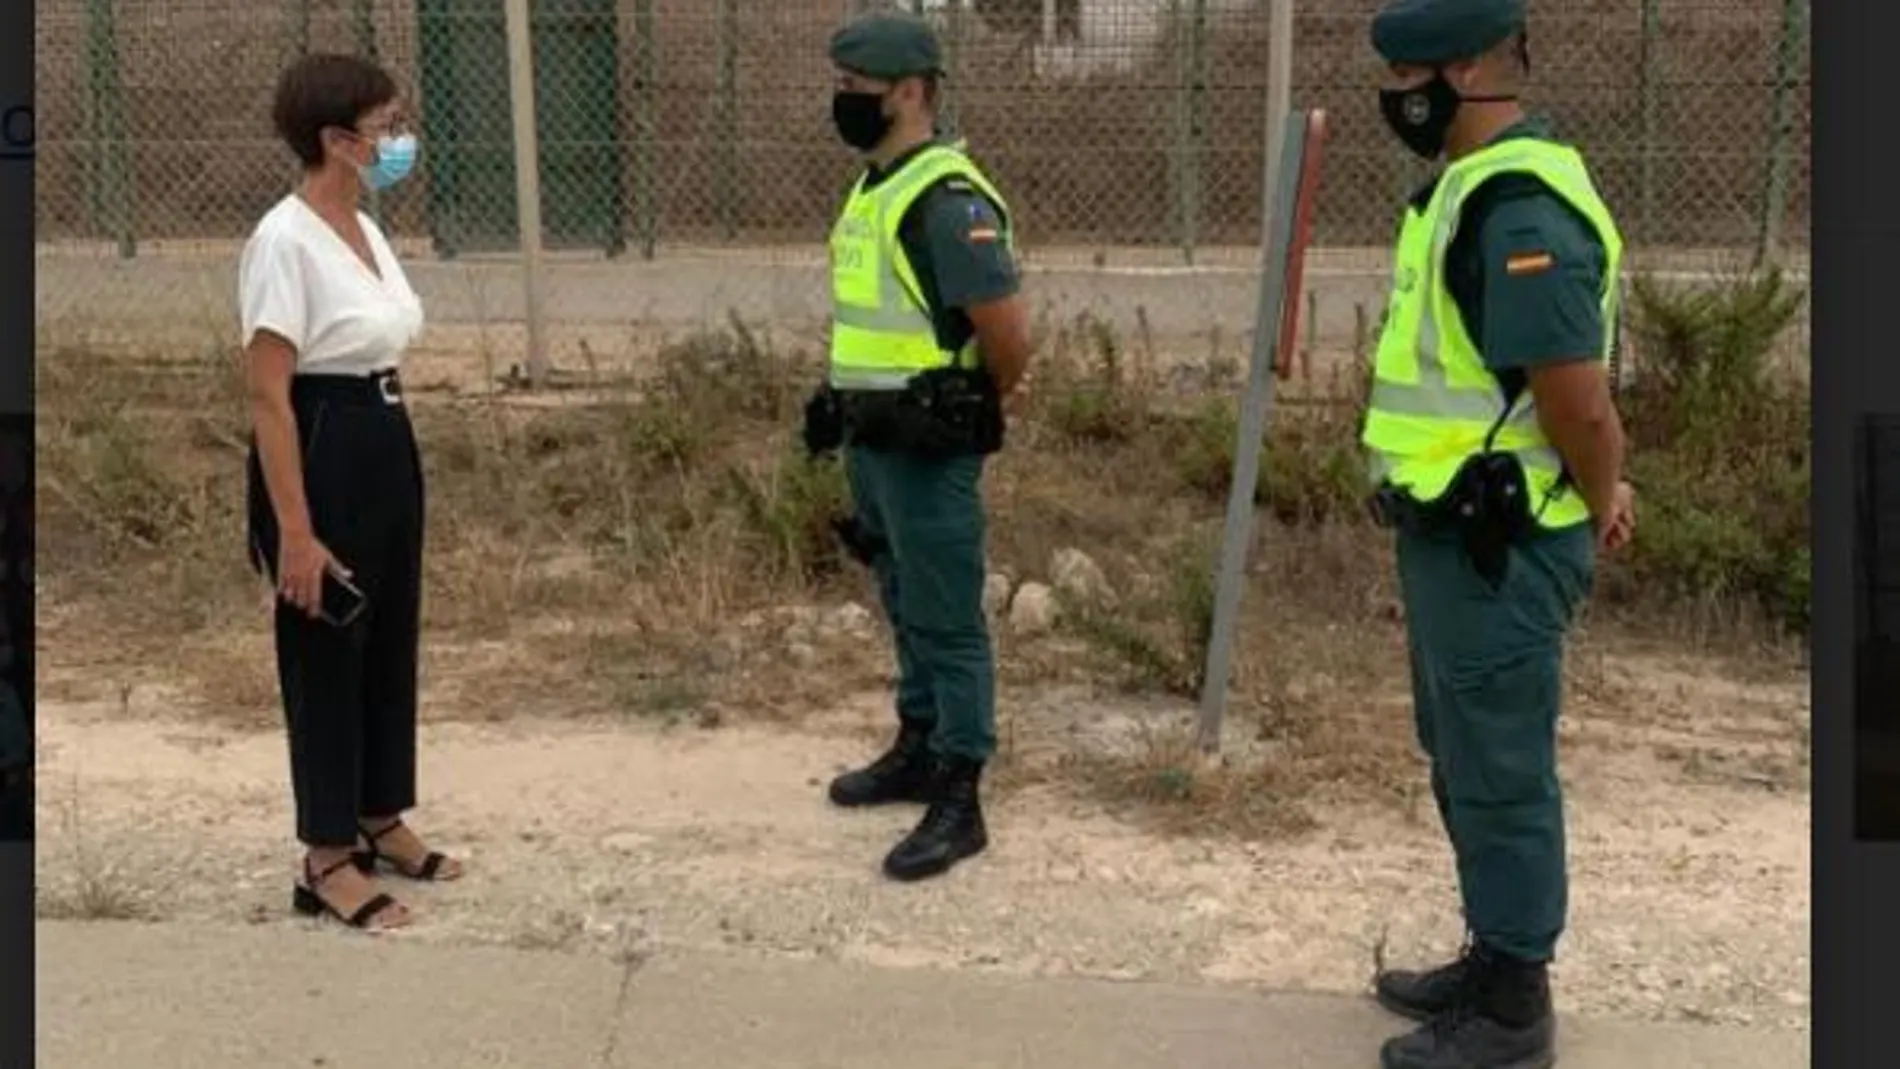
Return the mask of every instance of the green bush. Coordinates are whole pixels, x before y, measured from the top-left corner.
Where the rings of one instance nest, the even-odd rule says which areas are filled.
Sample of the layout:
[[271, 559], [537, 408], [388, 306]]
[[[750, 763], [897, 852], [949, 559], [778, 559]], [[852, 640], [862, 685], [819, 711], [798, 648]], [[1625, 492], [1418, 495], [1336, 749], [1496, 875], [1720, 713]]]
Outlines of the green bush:
[[1631, 331], [1639, 359], [1635, 381], [1620, 401], [1631, 442], [1630, 470], [1639, 484], [1638, 536], [1627, 557], [1612, 567], [1610, 589], [1624, 599], [1640, 591], [1682, 600], [1741, 599], [1792, 631], [1805, 632], [1810, 612], [1810, 417], [1808, 392], [1798, 376], [1774, 364], [1776, 352], [1804, 309], [1806, 293], [1775, 271], [1702, 286], [1666, 286], [1642, 277], [1632, 286]]

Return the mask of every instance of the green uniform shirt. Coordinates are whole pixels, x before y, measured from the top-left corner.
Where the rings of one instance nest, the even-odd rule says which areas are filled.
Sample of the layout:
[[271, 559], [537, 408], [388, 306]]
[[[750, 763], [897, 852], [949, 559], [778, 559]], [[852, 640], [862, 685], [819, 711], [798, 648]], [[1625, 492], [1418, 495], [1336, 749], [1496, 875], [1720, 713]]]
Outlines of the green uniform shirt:
[[[1539, 365], [1600, 357], [1605, 326], [1600, 305], [1607, 252], [1589, 222], [1539, 179], [1522, 173], [1495, 177], [1470, 196], [1446, 260], [1446, 284], [1485, 363], [1513, 395], [1525, 387], [1525, 372]], [[1546, 123], [1528, 118], [1504, 131], [1493, 143], [1516, 138], [1554, 140]], [[1506, 261], [1533, 265], [1516, 273], [1506, 270]], [[1422, 206], [1434, 187], [1428, 185], [1415, 201]]]
[[[1020, 284], [1018, 269], [1002, 238], [999, 208], [967, 181], [953, 176], [936, 183], [917, 198], [900, 222], [899, 238], [917, 276], [921, 297], [935, 324], [939, 345], [947, 352], [959, 352], [975, 333], [965, 308], [1017, 294]], [[926, 146], [918, 146], [881, 170], [874, 168], [866, 175], [865, 188], [870, 190], [902, 169]]]

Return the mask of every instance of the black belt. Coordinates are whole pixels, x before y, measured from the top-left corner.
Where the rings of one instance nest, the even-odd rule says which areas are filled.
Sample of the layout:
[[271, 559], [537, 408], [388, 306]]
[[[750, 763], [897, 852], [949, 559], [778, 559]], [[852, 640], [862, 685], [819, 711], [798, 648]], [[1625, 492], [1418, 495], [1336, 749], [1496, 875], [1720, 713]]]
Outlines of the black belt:
[[1422, 533], [1444, 529], [1445, 524], [1440, 510], [1433, 505], [1421, 502], [1400, 488], [1387, 484], [1376, 490], [1366, 503], [1374, 522], [1380, 527], [1410, 533]]
[[292, 397], [296, 398], [385, 407], [401, 407], [404, 403], [404, 394], [399, 374], [394, 369], [363, 375], [325, 374], [295, 374], [291, 382]]

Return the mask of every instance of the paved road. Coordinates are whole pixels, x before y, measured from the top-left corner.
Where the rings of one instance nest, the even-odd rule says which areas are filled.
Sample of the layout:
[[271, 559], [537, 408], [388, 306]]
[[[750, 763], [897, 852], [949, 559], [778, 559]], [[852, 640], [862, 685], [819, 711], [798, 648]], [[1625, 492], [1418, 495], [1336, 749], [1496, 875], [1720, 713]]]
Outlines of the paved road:
[[[478, 1066], [634, 1069], [1063, 1069], [1351, 1069], [1377, 1066], [1377, 1044], [1400, 1025], [1362, 1001], [1328, 996], [1264, 993], [1209, 986], [1169, 986], [873, 969], [834, 963], [666, 951], [639, 962], [511, 949], [369, 939], [340, 931], [43, 922], [38, 928], [38, 1063], [52, 1069], [357, 1069], [471, 1069]], [[1566, 1020], [1563, 1069], [1793, 1069], [1810, 1063], [1806, 1034]]]

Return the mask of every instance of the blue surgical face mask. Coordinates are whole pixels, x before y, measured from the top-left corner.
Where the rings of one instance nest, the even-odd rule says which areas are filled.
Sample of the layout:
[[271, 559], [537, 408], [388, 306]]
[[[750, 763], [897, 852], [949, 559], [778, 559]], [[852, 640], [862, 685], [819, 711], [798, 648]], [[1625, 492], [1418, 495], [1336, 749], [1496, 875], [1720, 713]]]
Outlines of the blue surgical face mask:
[[374, 162], [359, 170], [367, 188], [379, 191], [389, 188], [408, 176], [413, 169], [417, 154], [417, 140], [412, 134], [385, 135], [376, 141], [376, 156]]

